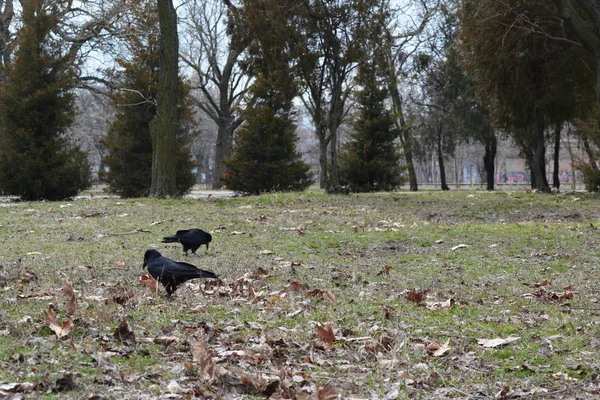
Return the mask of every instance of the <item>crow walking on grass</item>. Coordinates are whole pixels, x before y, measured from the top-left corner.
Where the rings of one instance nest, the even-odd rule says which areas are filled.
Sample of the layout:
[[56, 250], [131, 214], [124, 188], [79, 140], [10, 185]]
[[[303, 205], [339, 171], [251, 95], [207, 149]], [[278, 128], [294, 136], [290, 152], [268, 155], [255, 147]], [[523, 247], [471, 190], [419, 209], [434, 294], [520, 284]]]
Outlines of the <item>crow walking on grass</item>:
[[218, 278], [218, 275], [212, 272], [199, 269], [195, 266], [184, 262], [177, 262], [161, 255], [157, 250], [149, 249], [144, 253], [144, 259], [143, 268], [147, 268], [150, 275], [164, 286], [167, 293], [167, 297], [171, 297], [172, 293], [177, 289], [177, 286], [191, 279], [202, 278]]
[[203, 244], [205, 244], [208, 252], [209, 244], [212, 240], [212, 236], [208, 233], [200, 229], [191, 229], [187, 230], [178, 230], [175, 235], [171, 236], [164, 237], [162, 243], [181, 243], [184, 251], [187, 256], [189, 250], [191, 250], [193, 254], [196, 254], [196, 250]]

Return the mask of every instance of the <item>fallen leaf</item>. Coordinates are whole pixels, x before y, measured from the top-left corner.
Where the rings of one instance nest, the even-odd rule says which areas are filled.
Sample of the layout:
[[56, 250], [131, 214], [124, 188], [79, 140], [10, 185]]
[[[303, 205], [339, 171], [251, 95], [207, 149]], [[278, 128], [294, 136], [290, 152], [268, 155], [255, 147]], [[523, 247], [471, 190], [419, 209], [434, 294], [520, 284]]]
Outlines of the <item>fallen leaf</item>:
[[217, 370], [211, 354], [202, 340], [195, 340], [191, 346], [192, 358], [193, 362], [198, 363], [198, 376], [203, 379], [213, 380], [216, 376]]
[[416, 288], [412, 288], [405, 297], [408, 301], [419, 303], [423, 302], [426, 298], [429, 291], [428, 289], [419, 290], [418, 292]]
[[379, 275], [389, 275], [391, 270], [393, 270], [393, 267], [390, 265], [384, 265], [381, 270], [376, 274]]
[[452, 247], [451, 250], [454, 251], [460, 249], [469, 247], [468, 245], [464, 244], [459, 244], [459, 245]]
[[264, 250], [259, 251], [259, 254], [268, 255], [273, 254], [273, 251], [264, 249]]
[[324, 328], [322, 325], [315, 325], [317, 335], [324, 343], [326, 349], [331, 350], [335, 348], [333, 344], [336, 339], [331, 326], [328, 322]]
[[289, 290], [296, 291], [302, 291], [308, 289], [308, 285], [299, 283], [300, 282], [293, 281], [283, 290], [287, 291], [291, 291]]
[[506, 386], [495, 395], [496, 400], [497, 399], [502, 399], [507, 398], [508, 395], [510, 391], [510, 387]]
[[0, 384], [0, 391], [14, 393], [27, 393], [33, 391], [34, 387], [36, 386], [32, 383], [28, 382], [25, 382], [21, 383], [14, 383]]
[[112, 336], [117, 340], [127, 343], [135, 343], [135, 336], [133, 332], [125, 320], [121, 319], [119, 324]]
[[328, 302], [332, 302], [334, 301], [334, 297], [329, 292], [319, 289], [314, 289], [306, 293], [307, 298], [308, 297], [320, 297], [324, 299]]
[[54, 331], [58, 338], [61, 339], [67, 336], [72, 330], [74, 325], [73, 321], [69, 318], [63, 320], [60, 326], [58, 325], [56, 313], [53, 306], [51, 304], [46, 312], [46, 314], [50, 322], [49, 325], [50, 329]]
[[153, 293], [157, 293], [160, 286], [160, 283], [157, 281], [152, 277], [150, 275], [144, 274], [138, 278], [141, 284], [149, 288], [150, 288]]
[[341, 389], [332, 385], [329, 385], [322, 388], [318, 391], [318, 395], [317, 399], [320, 400], [330, 400], [341, 399]]
[[158, 337], [153, 339], [153, 343], [162, 345], [167, 346], [176, 341], [178, 339], [175, 337]]
[[451, 348], [449, 345], [450, 339], [448, 339], [444, 344], [434, 351], [433, 351], [432, 355], [435, 357], [440, 357], [442, 356], [450, 350]]
[[74, 291], [71, 281], [65, 281], [65, 285], [62, 289], [63, 294], [68, 298], [65, 306], [67, 314], [72, 315], [76, 315], [78, 307], [77, 304], [77, 298]]
[[245, 234], [245, 232], [237, 231], [233, 231], [228, 235], [241, 235]]
[[504, 339], [500, 338], [492, 339], [477, 339], [479, 345], [480, 345], [486, 348], [494, 348], [505, 345], [520, 339], [520, 337], [512, 336], [509, 337]]

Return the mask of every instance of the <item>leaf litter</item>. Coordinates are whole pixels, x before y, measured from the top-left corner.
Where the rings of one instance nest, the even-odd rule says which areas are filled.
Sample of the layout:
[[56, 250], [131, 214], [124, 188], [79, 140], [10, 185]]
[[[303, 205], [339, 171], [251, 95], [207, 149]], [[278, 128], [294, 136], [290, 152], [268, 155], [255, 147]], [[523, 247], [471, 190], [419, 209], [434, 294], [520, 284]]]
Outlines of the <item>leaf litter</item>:
[[[474, 275], [469, 275], [468, 259], [444, 259], [442, 246], [421, 246], [429, 236], [453, 239], [449, 224], [439, 229], [419, 221], [386, 219], [386, 224], [369, 226], [369, 220], [352, 223], [365, 228], [354, 232], [326, 222], [342, 213], [343, 207], [324, 207], [303, 204], [300, 212], [259, 211], [264, 218], [251, 213], [236, 219], [235, 228], [248, 234], [227, 236], [211, 245], [211, 253], [187, 260], [220, 271], [222, 279], [187, 283], [172, 300], [165, 300], [157, 283], [143, 277], [134, 285], [140, 261], [137, 252], [139, 235], [106, 236], [100, 245], [126, 248], [100, 261], [83, 251], [76, 265], [94, 265], [94, 275], [81, 277], [63, 267], [61, 273], [69, 278], [58, 283], [46, 274], [42, 262], [27, 265], [28, 277], [21, 280], [20, 291], [7, 280], [6, 303], [35, 308], [2, 326], [10, 339], [17, 334], [16, 327], [25, 328], [50, 372], [51, 379], [39, 374], [41, 385], [23, 382], [0, 388], [22, 393], [54, 391], [76, 392], [78, 398], [92, 398], [92, 391], [114, 398], [125, 393], [149, 393], [188, 398], [242, 398], [269, 397], [274, 399], [401, 398], [406, 394], [426, 393], [431, 398], [448, 398], [463, 393], [492, 397], [551, 393], [579, 380], [571, 377], [576, 367], [528, 367], [515, 350], [527, 349], [531, 342], [524, 340], [542, 328], [563, 334], [559, 342], [538, 338], [531, 350], [548, 359], [574, 359], [566, 350], [572, 340], [589, 339], [594, 326], [583, 323], [561, 329], [562, 320], [570, 316], [551, 304], [570, 300], [569, 311], [585, 318], [575, 307], [587, 295], [586, 282], [569, 272], [550, 271], [546, 284], [543, 274], [525, 274], [524, 270], [544, 271], [530, 251], [502, 263], [503, 269], [487, 274], [483, 253]], [[478, 376], [493, 377], [497, 370], [506, 374], [504, 380], [482, 388], [459, 371], [469, 371]], [[301, 226], [310, 212], [311, 232], [294, 235], [280, 233], [278, 226]], [[152, 214], [142, 227], [160, 219], [168, 232], [173, 221], [186, 226], [188, 220]], [[99, 369], [103, 375], [89, 376], [76, 371], [79, 356]], [[593, 358], [585, 347], [578, 360], [581, 377]], [[416, 240], [400, 239], [390, 243], [385, 235], [412, 230]], [[24, 351], [14, 359], [23, 365], [33, 365], [35, 353]], [[541, 283], [527, 297], [517, 288], [525, 281]], [[520, 381], [518, 375], [533, 372], [549, 380]], [[52, 347], [69, 356], [53, 367]], [[501, 351], [510, 353], [510, 366], [493, 356]], [[104, 216], [77, 220], [94, 225], [103, 224]], [[550, 291], [551, 282], [574, 282], [560, 290]], [[142, 360], [153, 368], [129, 367], [129, 360]], [[259, 251], [268, 248], [282, 258], [260, 257]], [[212, 226], [235, 224], [216, 217], [209, 220]], [[261, 240], [259, 228], [273, 233], [269, 242]], [[496, 232], [487, 239], [510, 247]], [[134, 208], [115, 213], [132, 219], [136, 213]], [[129, 227], [98, 229], [104, 232], [128, 232]], [[480, 248], [471, 237], [470, 255], [476, 256]], [[315, 243], [310, 241], [320, 232], [332, 236]], [[89, 233], [72, 232], [73, 237], [94, 237]], [[372, 241], [364, 250], [360, 234]], [[577, 255], [560, 262], [581, 263]], [[37, 316], [35, 309], [47, 312], [43, 322]], [[36, 338], [48, 326], [53, 333]], [[75, 202], [73, 215], [84, 215]], [[572, 293], [575, 286], [579, 295], [571, 297], [557, 295]], [[36, 211], [30, 217], [43, 218], [45, 213]], [[452, 257], [462, 257], [468, 252], [454, 252]], [[517, 334], [509, 336], [501, 335], [503, 329]], [[83, 246], [74, 242], [62, 242], [67, 246]], [[44, 251], [46, 259], [57, 257]], [[282, 247], [277, 238], [290, 244]], [[583, 306], [595, 307], [590, 300]]]

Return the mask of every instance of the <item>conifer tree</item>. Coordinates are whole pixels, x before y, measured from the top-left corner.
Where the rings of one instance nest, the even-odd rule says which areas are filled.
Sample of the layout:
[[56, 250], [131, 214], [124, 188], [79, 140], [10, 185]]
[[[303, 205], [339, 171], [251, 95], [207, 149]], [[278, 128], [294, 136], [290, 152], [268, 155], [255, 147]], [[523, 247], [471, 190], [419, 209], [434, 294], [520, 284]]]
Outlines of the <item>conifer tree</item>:
[[395, 127], [393, 115], [386, 106], [385, 102], [388, 97], [387, 87], [377, 73], [376, 66], [372, 60], [361, 65], [356, 79], [357, 83], [361, 87], [357, 94], [357, 101], [359, 108], [358, 116], [353, 120], [353, 131], [348, 142], [344, 146], [344, 150], [340, 157], [340, 175], [342, 184], [348, 185], [351, 191], [360, 192], [383, 191], [393, 190], [402, 184], [403, 180], [401, 176], [400, 155], [395, 141], [399, 133]]
[[295, 93], [284, 79], [281, 75], [277, 78], [267, 74], [260, 74], [256, 79], [251, 89], [252, 99], [249, 105], [243, 112], [243, 117], [246, 123], [239, 128], [235, 135], [235, 143], [232, 156], [223, 162], [227, 168], [223, 180], [229, 189], [249, 194], [256, 194], [275, 191], [300, 191], [306, 189], [312, 182], [309, 165], [302, 161], [295, 145], [297, 140], [292, 99]]
[[[149, 31], [146, 40], [134, 37], [130, 39], [129, 46], [132, 53], [131, 60], [119, 59], [118, 61], [123, 70], [116, 76], [124, 90], [115, 91], [110, 100], [117, 110], [116, 118], [110, 126], [106, 136], [101, 140], [109, 153], [102, 161], [109, 169], [100, 173], [100, 178], [108, 184], [108, 191], [124, 197], [141, 197], [149, 195], [152, 181], [152, 160], [153, 154], [151, 133], [151, 124], [157, 113], [156, 103], [158, 91], [159, 61], [159, 45], [157, 32]], [[177, 110], [179, 123], [175, 138], [176, 192], [180, 196], [186, 194], [195, 182], [191, 152], [188, 147], [192, 120], [189, 97], [189, 87], [179, 80]], [[155, 6], [150, 6], [143, 25], [156, 28], [157, 15]]]
[[22, 1], [22, 26], [17, 35], [17, 47], [14, 60], [7, 64], [5, 71], [6, 80], [0, 84], [0, 190], [5, 194], [17, 195], [26, 200], [36, 200], [41, 199], [54, 200], [72, 197], [91, 184], [90, 166], [85, 153], [63, 135], [74, 118], [74, 100], [72, 92], [75, 82], [68, 56], [57, 39], [52, 37], [51, 32], [59, 23], [56, 2], [44, 0]]

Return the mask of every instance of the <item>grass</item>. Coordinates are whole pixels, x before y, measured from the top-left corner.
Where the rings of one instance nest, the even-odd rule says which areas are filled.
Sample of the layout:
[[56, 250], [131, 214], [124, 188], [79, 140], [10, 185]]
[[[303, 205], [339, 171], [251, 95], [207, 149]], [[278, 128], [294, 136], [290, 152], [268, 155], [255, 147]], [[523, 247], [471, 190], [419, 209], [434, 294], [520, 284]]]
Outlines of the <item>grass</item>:
[[[269, 383], [279, 381], [272, 398], [304, 398], [321, 390], [340, 393], [341, 398], [436, 398], [492, 397], [507, 387], [509, 396], [592, 397], [597, 396], [599, 318], [598, 259], [599, 196], [591, 194], [556, 194], [456, 192], [388, 193], [332, 196], [310, 191], [299, 194], [278, 194], [230, 199], [171, 200], [135, 199], [99, 199], [64, 202], [9, 203], [0, 209], [0, 383], [33, 383], [24, 391], [39, 398], [154, 398], [173, 392], [187, 398], [264, 398]], [[192, 281], [179, 289], [170, 301], [139, 284], [144, 250], [153, 246], [170, 258], [187, 261], [222, 275], [222, 283]], [[213, 233], [211, 249], [185, 258], [179, 245], [160, 243], [162, 237], [188, 227], [200, 227]], [[75, 327], [64, 339], [57, 339], [45, 314], [52, 303], [60, 321], [71, 317]], [[204, 374], [195, 345], [204, 343], [217, 372]], [[79, 303], [75, 314], [70, 316], [62, 287], [72, 281]], [[325, 348], [315, 326], [331, 326], [336, 339], [333, 350]], [[485, 349], [476, 340], [520, 336], [519, 340], [503, 346]], [[113, 336], [121, 320], [126, 321], [136, 340], [124, 343]], [[406, 299], [409, 289], [428, 290], [426, 301], [420, 304]], [[450, 350], [437, 358], [426, 348], [448, 342]], [[542, 299], [531, 294], [542, 289], [559, 297]], [[65, 376], [75, 384], [66, 389], [57, 382]], [[161, 336], [173, 339], [169, 345], [152, 342]], [[117, 301], [124, 291], [133, 296], [129, 301]], [[452, 307], [440, 306], [451, 298]], [[547, 279], [549, 286], [536, 287]]]

